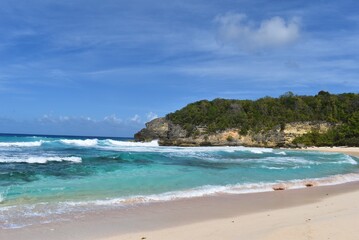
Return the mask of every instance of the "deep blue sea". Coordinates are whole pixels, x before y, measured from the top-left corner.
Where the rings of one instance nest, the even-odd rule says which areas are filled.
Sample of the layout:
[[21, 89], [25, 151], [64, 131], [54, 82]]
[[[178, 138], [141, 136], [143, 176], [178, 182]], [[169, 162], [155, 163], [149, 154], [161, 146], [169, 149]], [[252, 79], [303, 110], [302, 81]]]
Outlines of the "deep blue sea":
[[262, 148], [232, 147], [201, 147], [187, 148], [158, 146], [157, 142], [137, 143], [125, 138], [77, 137], [57, 136], [6, 135], [0, 135], [0, 228], [16, 228], [41, 223], [66, 220], [66, 214], [79, 214], [88, 211], [120, 207], [143, 203], [220, 194], [233, 194], [264, 191], [271, 191], [274, 184], [283, 184], [289, 188], [300, 188], [309, 182], [320, 185], [336, 184], [359, 179], [357, 158], [342, 154]]

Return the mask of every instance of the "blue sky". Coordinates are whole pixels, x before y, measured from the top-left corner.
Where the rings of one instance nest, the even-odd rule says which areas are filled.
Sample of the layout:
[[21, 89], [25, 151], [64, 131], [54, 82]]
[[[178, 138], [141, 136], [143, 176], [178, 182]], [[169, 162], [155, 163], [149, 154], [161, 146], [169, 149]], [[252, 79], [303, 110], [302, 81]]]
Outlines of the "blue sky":
[[217, 98], [254, 99], [265, 96], [278, 96], [290, 90], [298, 94], [315, 94], [322, 89], [335, 93], [359, 91], [359, 3], [355, 1], [298, 1], [278, 0], [266, 1], [258, 0], [216, 1], [210, 0], [134, 1], [108, 0], [101, 1], [85, 0], [26, 0], [21, 1], [1, 0], [0, 5], [0, 132], [15, 133], [66, 134], [84, 135], [129, 136], [144, 126], [146, 121], [176, 110], [195, 100]]

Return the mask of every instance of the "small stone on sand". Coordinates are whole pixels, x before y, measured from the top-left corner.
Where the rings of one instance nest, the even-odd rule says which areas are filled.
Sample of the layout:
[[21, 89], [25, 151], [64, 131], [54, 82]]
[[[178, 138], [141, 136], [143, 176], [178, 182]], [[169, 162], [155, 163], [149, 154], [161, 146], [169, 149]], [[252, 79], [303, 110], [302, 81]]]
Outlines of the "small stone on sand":
[[286, 188], [287, 187], [283, 184], [275, 184], [277, 185], [273, 185], [272, 189], [276, 191], [281, 190], [285, 190]]

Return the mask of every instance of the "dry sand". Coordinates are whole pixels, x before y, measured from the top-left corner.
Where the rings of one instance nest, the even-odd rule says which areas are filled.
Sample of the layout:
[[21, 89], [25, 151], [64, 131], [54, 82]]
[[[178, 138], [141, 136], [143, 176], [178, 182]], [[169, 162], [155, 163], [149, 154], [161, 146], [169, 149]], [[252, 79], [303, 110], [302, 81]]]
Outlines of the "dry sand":
[[[12, 240], [31, 239], [102, 239], [106, 240], [129, 239], [207, 239], [233, 239], [256, 240], [263, 239], [274, 240], [289, 239], [293, 240], [322, 239], [355, 240], [359, 239], [359, 228], [357, 224], [359, 220], [359, 181], [340, 185], [315, 187], [300, 189], [249, 194], [213, 196], [145, 205], [93, 214], [67, 222], [47, 224], [19, 229], [5, 230], [0, 230], [0, 239]], [[352, 155], [359, 156], [359, 148], [335, 148], [335, 152], [344, 152]], [[310, 150], [330, 151], [334, 148], [315, 148]]]
[[179, 239], [204, 239], [209, 240], [222, 239], [269, 240], [298, 240], [317, 239], [325, 240], [329, 239], [348, 240], [357, 240], [359, 237], [359, 229], [357, 225], [359, 221], [359, 192], [355, 191], [328, 198], [314, 203], [293, 207], [273, 210], [269, 209], [258, 213], [237, 216], [228, 218], [211, 220], [192, 224], [159, 230], [119, 236], [107, 239], [109, 240], [128, 239]]

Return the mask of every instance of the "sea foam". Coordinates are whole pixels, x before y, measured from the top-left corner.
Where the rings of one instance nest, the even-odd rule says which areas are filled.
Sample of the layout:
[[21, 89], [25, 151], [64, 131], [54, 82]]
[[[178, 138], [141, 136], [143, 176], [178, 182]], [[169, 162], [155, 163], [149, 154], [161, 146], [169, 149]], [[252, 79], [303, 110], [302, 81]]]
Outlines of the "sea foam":
[[118, 141], [110, 139], [107, 139], [106, 141], [109, 145], [123, 147], [159, 147], [158, 140], [154, 140], [150, 142], [136, 142], [122, 141]]
[[306, 188], [308, 183], [312, 184], [314, 186], [323, 186], [336, 185], [355, 181], [359, 181], [359, 174], [353, 173], [348, 174], [340, 174], [328, 177], [304, 179], [296, 179], [287, 181], [265, 182], [254, 183], [232, 184], [222, 186], [210, 185], [203, 186], [185, 190], [173, 191], [158, 194], [142, 195], [136, 195], [127, 197], [87, 201], [73, 201], [61, 202], [62, 205], [75, 207], [88, 206], [122, 206], [145, 203], [160, 202], [164, 202], [176, 200], [193, 198], [226, 194], [241, 194], [265, 192], [275, 191], [274, 188], [279, 185], [284, 187], [286, 189], [297, 189]]
[[5, 198], [4, 193], [0, 193], [0, 204], [4, 202]]
[[80, 163], [82, 160], [82, 158], [78, 157], [71, 156], [71, 157], [50, 156], [39, 156], [19, 157], [2, 157], [4, 156], [0, 157], [0, 163], [27, 163], [34, 164], [32, 163], [44, 164], [48, 162], [58, 162], [67, 161], [76, 163]]
[[0, 147], [38, 147], [40, 146], [45, 142], [41, 140], [40, 141], [26, 142], [0, 142]]
[[353, 165], [357, 165], [358, 163], [358, 162], [354, 160], [351, 156], [347, 155], [344, 155], [344, 160], [345, 158], [344, 162], [349, 163]]
[[98, 139], [87, 139], [83, 140], [75, 139], [64, 139], [60, 140], [61, 143], [69, 145], [84, 147], [92, 147], [97, 145], [98, 143]]

